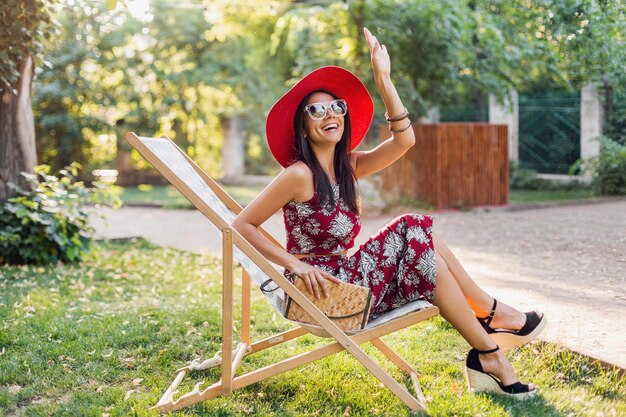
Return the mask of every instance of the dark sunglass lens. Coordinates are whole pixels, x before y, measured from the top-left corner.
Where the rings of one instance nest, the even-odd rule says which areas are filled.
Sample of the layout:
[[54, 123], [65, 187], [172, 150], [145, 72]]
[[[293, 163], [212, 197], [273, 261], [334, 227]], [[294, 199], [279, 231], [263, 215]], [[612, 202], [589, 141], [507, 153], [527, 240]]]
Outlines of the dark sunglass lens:
[[313, 118], [317, 119], [324, 118], [326, 114], [326, 109], [324, 105], [319, 103], [313, 103], [315, 104], [311, 104], [308, 108], [309, 113]]
[[335, 115], [345, 115], [347, 108], [346, 104], [344, 101], [336, 100], [330, 104], [330, 107], [332, 111]]

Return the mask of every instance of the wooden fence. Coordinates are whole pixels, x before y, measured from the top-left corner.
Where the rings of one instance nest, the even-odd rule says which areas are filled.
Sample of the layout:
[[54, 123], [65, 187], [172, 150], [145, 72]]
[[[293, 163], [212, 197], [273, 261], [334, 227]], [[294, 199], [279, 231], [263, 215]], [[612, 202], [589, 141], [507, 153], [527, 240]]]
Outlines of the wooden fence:
[[[508, 203], [509, 183], [509, 172], [507, 126], [482, 123], [439, 123], [413, 125], [417, 143], [404, 156], [382, 172], [384, 194], [389, 197], [417, 200], [431, 204], [434, 208], [463, 208], [480, 205], [502, 205]], [[381, 126], [379, 132], [382, 141], [391, 135], [387, 126]]]

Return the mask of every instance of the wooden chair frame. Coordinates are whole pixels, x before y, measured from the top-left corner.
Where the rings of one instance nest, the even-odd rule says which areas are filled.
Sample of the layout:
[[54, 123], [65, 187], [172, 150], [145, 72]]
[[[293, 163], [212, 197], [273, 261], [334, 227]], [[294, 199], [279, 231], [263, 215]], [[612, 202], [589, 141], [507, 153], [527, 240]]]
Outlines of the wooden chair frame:
[[[419, 384], [417, 371], [379, 338], [439, 314], [439, 310], [433, 305], [349, 336], [340, 329], [327, 317], [244, 238], [223, 219], [182, 180], [172, 171], [133, 133], [129, 132], [124, 138], [136, 149], [222, 232], [223, 291], [222, 310], [222, 357], [218, 353], [212, 358], [199, 363], [195, 360], [190, 365], [177, 370], [177, 376], [156, 405], [161, 412], [171, 412], [221, 395], [228, 396], [235, 390], [288, 371], [344, 350], [350, 353], [405, 404], [413, 411], [426, 410], [426, 403]], [[312, 317], [334, 342], [265, 367], [237, 376], [236, 371], [246, 356], [278, 345], [309, 333], [308, 329], [301, 326], [252, 343], [250, 333], [250, 309], [251, 279], [244, 269], [242, 276], [242, 312], [240, 341], [233, 350], [233, 273], [234, 265], [233, 254], [234, 244]], [[401, 370], [409, 374], [416, 392], [415, 396], [411, 394], [362, 350], [359, 345], [369, 341]], [[193, 389], [174, 400], [176, 389], [188, 372], [216, 367], [221, 366], [221, 380], [200, 391], [200, 382]], [[197, 166], [185, 152], [176, 147], [201, 178], [231, 211], [238, 214], [242, 209], [221, 187]], [[262, 233], [276, 244], [282, 247], [270, 234], [261, 229]]]

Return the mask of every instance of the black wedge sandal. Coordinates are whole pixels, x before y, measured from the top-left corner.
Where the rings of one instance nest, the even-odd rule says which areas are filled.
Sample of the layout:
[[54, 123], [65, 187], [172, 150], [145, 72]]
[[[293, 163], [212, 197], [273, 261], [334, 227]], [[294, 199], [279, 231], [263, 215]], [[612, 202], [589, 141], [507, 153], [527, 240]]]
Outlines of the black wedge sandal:
[[540, 315], [534, 311], [525, 313], [526, 317], [526, 321], [523, 327], [518, 330], [512, 330], [500, 328], [492, 328], [490, 325], [493, 319], [497, 305], [497, 301], [494, 297], [493, 305], [489, 314], [487, 317], [476, 317], [482, 326], [491, 337], [500, 347], [503, 353], [518, 346], [524, 345], [537, 337], [545, 327], [547, 321], [544, 314]]
[[531, 390], [529, 385], [520, 383], [519, 381], [509, 385], [504, 385], [493, 375], [484, 371], [478, 354], [486, 354], [493, 353], [501, 349], [497, 345], [496, 348], [490, 350], [482, 351], [475, 349], [471, 349], [467, 356], [465, 370], [469, 389], [474, 392], [491, 392], [506, 395], [521, 400], [533, 397], [537, 392], [536, 388]]

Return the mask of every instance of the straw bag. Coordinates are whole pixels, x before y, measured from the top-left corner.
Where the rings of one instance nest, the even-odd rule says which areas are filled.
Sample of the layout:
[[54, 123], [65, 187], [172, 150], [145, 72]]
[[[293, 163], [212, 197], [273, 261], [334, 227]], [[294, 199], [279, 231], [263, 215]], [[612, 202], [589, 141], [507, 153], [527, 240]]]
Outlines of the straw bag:
[[[371, 297], [371, 290], [368, 288], [347, 283], [335, 283], [327, 280], [329, 292], [329, 297], [316, 299], [314, 295], [309, 293], [302, 279], [296, 278], [294, 284], [305, 296], [341, 329], [345, 331], [355, 331], [363, 329], [366, 325], [369, 317]], [[287, 319], [303, 323], [318, 325], [296, 302], [287, 296], [285, 304], [285, 310], [284, 315]]]

